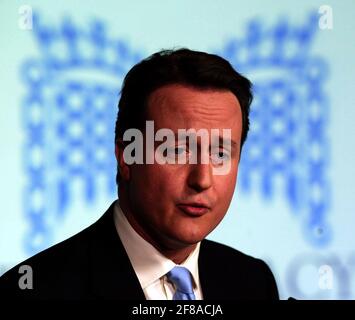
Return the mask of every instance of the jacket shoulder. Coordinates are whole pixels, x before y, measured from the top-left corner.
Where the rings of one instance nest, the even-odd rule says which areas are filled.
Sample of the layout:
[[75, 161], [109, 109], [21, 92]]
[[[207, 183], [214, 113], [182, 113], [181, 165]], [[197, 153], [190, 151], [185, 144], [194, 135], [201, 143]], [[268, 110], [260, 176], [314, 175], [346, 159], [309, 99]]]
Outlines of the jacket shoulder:
[[[69, 281], [76, 284], [82, 276], [77, 276], [85, 273], [86, 240], [88, 237], [88, 231], [85, 230], [53, 246], [38, 253], [15, 266], [0, 277], [0, 293], [10, 297], [13, 296], [19, 297], [23, 296], [30, 297], [37, 292], [46, 293], [55, 292], [58, 285]], [[25, 281], [27, 289], [20, 288], [20, 281]], [[41, 290], [31, 290], [33, 287]]]
[[[279, 299], [276, 282], [272, 272], [268, 265], [261, 259], [255, 258], [229, 246], [210, 240], [204, 240], [201, 245], [200, 260], [201, 265], [208, 265], [204, 269], [208, 270], [209, 274], [216, 274], [223, 275], [224, 281], [228, 281], [231, 288], [231, 292], [232, 297], [237, 291], [239, 295], [235, 298], [256, 299]], [[233, 290], [233, 288], [238, 288], [238, 290]]]
[[[87, 284], [88, 270], [90, 255], [90, 250], [99, 226], [100, 220], [71, 237], [40, 252], [16, 265], [0, 277], [0, 294], [9, 297], [44, 298], [56, 297], [55, 294], [62, 295], [62, 289], [66, 284], [70, 284], [71, 291], [67, 292], [68, 297], [73, 296], [73, 297], [82, 295], [77, 290], [84, 291]], [[37, 290], [24, 289], [20, 289], [19, 281], [26, 275], [30, 277], [32, 283], [27, 283], [28, 288], [34, 287]]]

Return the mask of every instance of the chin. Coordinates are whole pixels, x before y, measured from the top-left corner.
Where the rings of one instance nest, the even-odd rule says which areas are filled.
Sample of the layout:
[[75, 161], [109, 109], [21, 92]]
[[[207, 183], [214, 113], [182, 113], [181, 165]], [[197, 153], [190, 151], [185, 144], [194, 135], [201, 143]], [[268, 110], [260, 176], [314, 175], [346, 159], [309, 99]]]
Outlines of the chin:
[[185, 230], [185, 232], [180, 234], [178, 237], [179, 241], [187, 245], [192, 245], [197, 243], [201, 241], [206, 237], [208, 233], [203, 233], [199, 231], [198, 232], [194, 231], [187, 232], [187, 234]]

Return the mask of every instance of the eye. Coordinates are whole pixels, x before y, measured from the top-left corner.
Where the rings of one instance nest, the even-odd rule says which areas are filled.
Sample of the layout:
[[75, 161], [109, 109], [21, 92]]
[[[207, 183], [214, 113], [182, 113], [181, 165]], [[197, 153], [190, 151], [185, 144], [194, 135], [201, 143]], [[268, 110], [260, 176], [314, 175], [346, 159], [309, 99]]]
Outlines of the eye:
[[213, 152], [211, 154], [211, 159], [212, 163], [216, 164], [220, 164], [224, 161], [226, 161], [230, 159], [230, 153], [222, 149], [220, 149]]
[[218, 153], [218, 157], [222, 159], [226, 157], [228, 155], [223, 151], [219, 151]]

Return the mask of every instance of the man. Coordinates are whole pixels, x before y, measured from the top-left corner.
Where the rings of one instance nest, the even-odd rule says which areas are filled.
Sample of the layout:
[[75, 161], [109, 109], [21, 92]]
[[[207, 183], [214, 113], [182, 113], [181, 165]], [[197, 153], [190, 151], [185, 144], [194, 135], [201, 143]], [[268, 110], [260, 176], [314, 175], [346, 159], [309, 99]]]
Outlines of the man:
[[[122, 88], [115, 133], [115, 152], [117, 160], [117, 183], [119, 187], [119, 198], [97, 222], [73, 237], [38, 254], [12, 269], [1, 278], [0, 285], [5, 294], [31, 298], [87, 298], [188, 300], [199, 299], [278, 299], [278, 292], [273, 275], [265, 263], [226, 246], [204, 239], [221, 222], [229, 207], [235, 187], [241, 151], [249, 128], [249, 108], [252, 98], [250, 82], [234, 70], [228, 62], [219, 56], [184, 49], [173, 51], [163, 51], [155, 54], [133, 67], [126, 76]], [[33, 273], [32, 289], [19, 289], [19, 268], [24, 265], [30, 266]], [[181, 138], [180, 134], [182, 129], [191, 131]], [[135, 132], [135, 149], [130, 143]]]

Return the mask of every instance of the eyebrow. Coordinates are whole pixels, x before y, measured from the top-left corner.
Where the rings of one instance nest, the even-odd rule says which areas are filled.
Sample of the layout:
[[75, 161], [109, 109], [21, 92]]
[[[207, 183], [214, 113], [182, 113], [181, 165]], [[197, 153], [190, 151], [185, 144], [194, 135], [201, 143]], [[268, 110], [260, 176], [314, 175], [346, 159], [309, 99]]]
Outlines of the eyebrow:
[[[226, 140], [230, 140], [220, 136], [218, 138], [219, 142], [219, 145], [222, 145], [227, 144], [228, 141]], [[238, 145], [238, 143], [232, 139], [230, 139], [232, 149], [237, 149]]]

